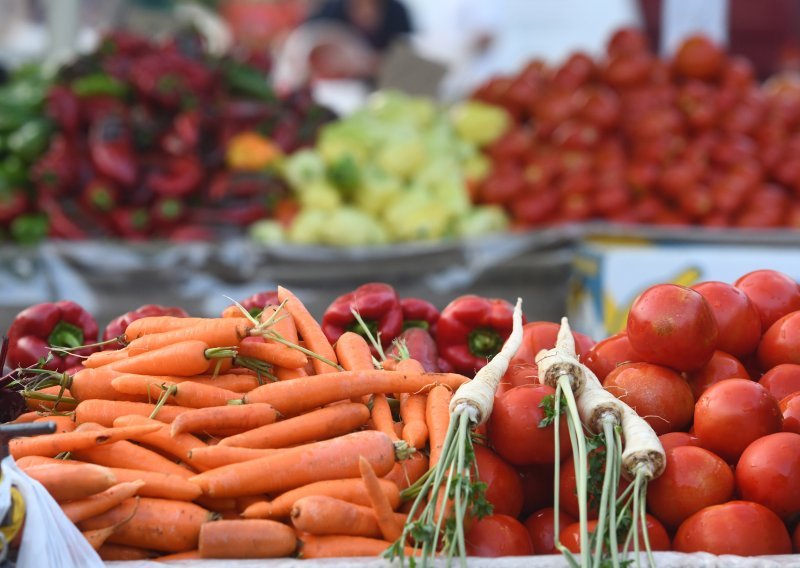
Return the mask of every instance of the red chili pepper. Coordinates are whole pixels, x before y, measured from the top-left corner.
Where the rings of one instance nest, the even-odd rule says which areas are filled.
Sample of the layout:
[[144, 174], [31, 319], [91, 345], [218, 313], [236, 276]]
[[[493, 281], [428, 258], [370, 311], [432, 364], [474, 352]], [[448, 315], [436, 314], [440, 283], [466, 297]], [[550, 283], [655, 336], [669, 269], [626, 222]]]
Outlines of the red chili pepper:
[[106, 116], [111, 115], [125, 115], [126, 108], [123, 102], [119, 97], [103, 94], [97, 94], [88, 96], [82, 98], [80, 108], [82, 121], [87, 127]]
[[215, 74], [211, 69], [174, 51], [164, 52], [159, 50], [136, 59], [130, 71], [130, 80], [143, 97], [165, 108], [175, 109], [188, 99], [207, 98], [213, 91]]
[[0, 190], [0, 223], [8, 223], [28, 210], [28, 200], [25, 194], [21, 190], [15, 189]]
[[70, 191], [78, 181], [78, 165], [80, 161], [77, 150], [78, 146], [73, 140], [59, 134], [53, 137], [49, 148], [37, 161], [31, 168], [31, 180], [39, 190], [39, 194], [59, 195]]
[[170, 241], [178, 243], [193, 242], [213, 242], [216, 238], [215, 233], [207, 227], [202, 225], [181, 225], [168, 232], [167, 237]]
[[[103, 336], [103, 341], [108, 341], [115, 338], [122, 337], [126, 328], [133, 321], [146, 317], [161, 316], [184, 317], [190, 316], [186, 311], [178, 307], [169, 307], [153, 304], [147, 304], [121, 315], [111, 320], [105, 329]], [[115, 350], [123, 346], [119, 343], [113, 343], [103, 346], [103, 350]]]
[[152, 205], [149, 210], [151, 215], [153, 225], [158, 228], [166, 228], [171, 227], [185, 218], [187, 211], [186, 206], [183, 201], [170, 197], [159, 197]]
[[470, 374], [485, 366], [488, 361], [499, 352], [512, 329], [512, 317], [514, 306], [508, 301], [501, 299], [491, 299], [475, 295], [466, 295], [455, 299], [445, 307], [437, 324], [437, 344], [441, 356], [453, 366], [456, 372]]
[[106, 213], [112, 210], [117, 204], [119, 200], [119, 192], [115, 185], [109, 180], [100, 177], [96, 177], [90, 181], [81, 194], [81, 203], [88, 209], [93, 212]]
[[68, 87], [61, 85], [55, 85], [50, 88], [48, 93], [46, 105], [46, 114], [59, 126], [60, 130], [73, 136], [78, 130], [80, 126], [80, 102], [77, 96]]
[[110, 220], [117, 235], [128, 240], [143, 240], [147, 238], [151, 227], [151, 220], [147, 209], [132, 207], [127, 208], [117, 208], [109, 213]]
[[162, 137], [160, 143], [160, 147], [167, 153], [174, 156], [179, 156], [188, 154], [196, 151], [200, 142], [202, 121], [201, 114], [195, 110], [179, 113], [173, 122], [172, 126]]
[[137, 177], [137, 163], [127, 123], [120, 114], [110, 114], [97, 119], [90, 125], [89, 140], [89, 148], [92, 162], [98, 173], [106, 177], [125, 188], [129, 188], [135, 184]]
[[440, 311], [431, 303], [425, 300], [418, 298], [403, 298], [399, 301], [403, 312], [403, 328], [406, 329], [417, 327], [427, 330], [435, 337], [435, 327], [440, 317]]
[[351, 311], [356, 310], [374, 337], [380, 336], [380, 341], [383, 346], [389, 345], [402, 331], [403, 316], [398, 295], [393, 287], [384, 283], [368, 283], [359, 287], [354, 291], [336, 298], [329, 306], [323, 315], [321, 327], [329, 341], [333, 344], [345, 331], [352, 331], [366, 336], [365, 331], [356, 319]]
[[191, 155], [172, 157], [167, 164], [166, 170], [157, 171], [148, 176], [146, 183], [151, 190], [159, 195], [169, 197], [183, 197], [193, 192], [201, 183], [205, 175], [205, 170], [197, 157]]
[[8, 363], [10, 367], [29, 367], [35, 365], [41, 360], [47, 360], [43, 368], [63, 371], [80, 363], [80, 356], [96, 351], [97, 347], [89, 347], [75, 351], [69, 354], [50, 350], [51, 347], [73, 348], [97, 342], [98, 327], [93, 317], [83, 308], [73, 301], [60, 301], [55, 303], [43, 303], [32, 306], [19, 313], [12, 322], [8, 332], [9, 340]]
[[72, 240], [80, 240], [87, 239], [88, 235], [87, 231], [76, 223], [72, 219], [64, 210], [60, 202], [52, 196], [45, 194], [41, 194], [38, 199], [38, 204], [41, 211], [47, 215], [48, 219], [50, 237]]
[[[426, 329], [419, 327], [410, 327], [402, 332], [397, 339], [405, 344], [411, 358], [417, 360], [427, 372], [440, 372], [438, 361], [439, 363], [438, 349], [435, 341], [431, 335]], [[386, 352], [387, 357], [399, 354], [399, 347], [394, 342]]]

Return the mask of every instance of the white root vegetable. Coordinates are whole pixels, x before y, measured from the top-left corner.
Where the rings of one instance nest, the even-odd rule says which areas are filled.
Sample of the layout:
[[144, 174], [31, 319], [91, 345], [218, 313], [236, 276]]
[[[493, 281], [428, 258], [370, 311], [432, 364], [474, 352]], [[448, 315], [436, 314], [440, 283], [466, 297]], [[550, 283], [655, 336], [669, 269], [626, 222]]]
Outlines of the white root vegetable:
[[563, 317], [561, 322], [554, 349], [540, 351], [535, 357], [535, 361], [538, 367], [540, 383], [556, 388], [561, 377], [566, 377], [569, 381], [570, 389], [575, 396], [579, 396], [584, 388], [585, 380], [584, 366], [580, 364], [577, 358], [574, 339], [567, 318]]
[[634, 480], [639, 472], [644, 475], [647, 480], [653, 480], [662, 474], [666, 466], [666, 455], [662, 444], [650, 425], [626, 404], [623, 403], [622, 428], [622, 433], [625, 440], [625, 445], [622, 455], [622, 473], [629, 480]]

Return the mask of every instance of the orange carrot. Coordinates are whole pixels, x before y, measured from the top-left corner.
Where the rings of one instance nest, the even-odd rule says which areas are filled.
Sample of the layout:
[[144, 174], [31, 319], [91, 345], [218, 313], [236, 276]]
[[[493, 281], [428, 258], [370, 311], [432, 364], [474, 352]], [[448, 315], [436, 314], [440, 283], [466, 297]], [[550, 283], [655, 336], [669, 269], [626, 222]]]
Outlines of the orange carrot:
[[405, 519], [398, 522], [391, 505], [382, 490], [378, 478], [369, 462], [362, 457], [359, 461], [359, 468], [366, 487], [375, 518], [380, 529], [380, 533], [386, 540], [393, 541], [397, 540], [402, 535]]
[[177, 383], [188, 381], [206, 385], [213, 386], [239, 393], [246, 393], [263, 384], [255, 374], [229, 373], [217, 375], [216, 377], [208, 376], [180, 377], [171, 377], [170, 380]]
[[112, 385], [116, 390], [128, 394], [146, 395], [157, 401], [170, 387], [169, 401], [182, 406], [193, 408], [203, 408], [213, 406], [223, 406], [232, 400], [242, 400], [242, 394], [206, 384], [190, 381], [185, 381], [178, 383], [168, 381], [135, 374], [124, 374], [113, 379]]
[[114, 524], [131, 517], [129, 521], [122, 526], [109, 538], [109, 542], [169, 552], [187, 551], [197, 548], [200, 529], [203, 523], [214, 520], [213, 514], [197, 505], [183, 501], [145, 498], [132, 498], [124, 501], [119, 505], [104, 513], [81, 522], [78, 527], [83, 531], [101, 528]]
[[201, 447], [207, 447], [206, 443], [192, 435], [187, 433], [179, 434], [175, 436], [170, 436], [170, 426], [149, 418], [133, 415], [117, 418], [114, 423], [115, 427], [121, 427], [148, 424], [154, 424], [159, 427], [154, 431], [135, 436], [132, 439], [145, 445], [160, 450], [160, 451], [192, 465], [189, 459], [190, 452]]
[[158, 349], [177, 343], [192, 340], [197, 340], [201, 341], [211, 348], [217, 347], [236, 346], [243, 339], [249, 336], [249, 332], [255, 326], [248, 318], [209, 318], [195, 325], [174, 330], [150, 334], [131, 341], [126, 348], [132, 356], [142, 352], [146, 352]]
[[221, 312], [220, 317], [225, 318], [242, 318], [243, 314], [240, 308], [237, 305], [233, 304], [228, 306]]
[[375, 429], [383, 432], [389, 436], [392, 441], [397, 441], [400, 439], [397, 434], [390, 406], [385, 394], [376, 394], [372, 399], [372, 405], [371, 416], [373, 425]]
[[205, 495], [202, 495], [194, 500], [195, 503], [211, 511], [222, 513], [229, 512], [233, 514], [234, 518], [239, 518], [239, 514], [237, 508], [237, 500], [233, 498], [216, 498]]
[[154, 559], [154, 561], [159, 562], [166, 562], [188, 560], [197, 560], [202, 559], [200, 555], [199, 550], [195, 549], [194, 550], [164, 555]]
[[414, 453], [409, 458], [399, 461], [388, 474], [382, 477], [383, 480], [389, 481], [396, 485], [401, 491], [407, 488], [414, 483], [428, 471], [429, 465], [429, 460], [423, 453]]
[[327, 407], [285, 420], [259, 427], [237, 435], [226, 438], [220, 441], [219, 445], [224, 445], [251, 448], [283, 448], [312, 441], [328, 439], [351, 432], [365, 424], [369, 417], [369, 411], [366, 406], [360, 403], [347, 403], [339, 405]]
[[200, 467], [209, 469], [213, 469], [232, 464], [253, 460], [274, 454], [280, 450], [268, 449], [264, 449], [242, 448], [230, 446], [222, 446], [218, 444], [217, 445], [199, 448], [191, 452], [188, 459], [196, 467]]
[[96, 369], [117, 361], [127, 358], [132, 352], [126, 348], [123, 349], [96, 351], [81, 362], [86, 369]]
[[422, 392], [440, 383], [455, 388], [470, 380], [465, 376], [449, 373], [408, 374], [378, 370], [370, 371], [348, 371], [311, 376], [288, 381], [269, 383], [255, 389], [246, 395], [246, 402], [265, 402], [271, 404], [281, 413], [286, 416], [295, 415], [313, 408], [334, 402], [373, 393]]
[[185, 318], [169, 316], [154, 316], [136, 319], [128, 325], [125, 331], [124, 337], [126, 342], [130, 342], [140, 337], [155, 333], [160, 333], [194, 326], [206, 321], [208, 318]]
[[[123, 401], [115, 401], [96, 399], [82, 401], [76, 408], [75, 413], [76, 423], [80, 424], [87, 423], [97, 423], [106, 427], [111, 427], [115, 419], [121, 416], [134, 414], [149, 417], [155, 409], [155, 404]], [[181, 414], [193, 409], [178, 406], [164, 405], [158, 411], [156, 419], [165, 423], [170, 423]]]
[[[243, 516], [247, 518], [281, 518], [289, 516], [294, 503], [301, 498], [314, 495], [322, 495], [369, 507], [370, 501], [362, 478], [345, 478], [316, 482], [282, 493], [270, 502], [264, 503], [255, 503], [245, 509]], [[400, 496], [398, 488], [393, 482], [383, 479], [379, 479], [379, 484], [386, 497], [394, 510], [400, 505]]]
[[60, 453], [89, 449], [106, 444], [111, 444], [121, 440], [125, 440], [140, 434], [155, 431], [159, 426], [149, 425], [144, 425], [125, 428], [109, 428], [95, 431], [83, 432], [76, 431], [64, 433], [59, 433], [26, 438], [19, 438], [11, 440], [9, 444], [10, 453], [15, 459], [28, 455], [38, 455], [52, 457]]
[[203, 524], [201, 528], [199, 538], [199, 549], [201, 558], [274, 558], [288, 556], [294, 552], [296, 547], [296, 537], [294, 531], [286, 525], [276, 521], [256, 519], [246, 520], [226, 520]]
[[37, 411], [30, 411], [24, 413], [20, 415], [15, 419], [7, 423], [12, 424], [30, 423], [43, 416], [43, 414]]
[[396, 371], [397, 369], [397, 363], [396, 359], [388, 358], [382, 362], [381, 365], [382, 369], [388, 371]]
[[[403, 393], [400, 397], [400, 415], [403, 422], [402, 439], [415, 449], [420, 449], [424, 447], [428, 438], [428, 430], [425, 416], [427, 395], [421, 394]], [[419, 361], [412, 359], [405, 359], [398, 362], [396, 370], [402, 372], [417, 373], [424, 372], [424, 368]]]
[[113, 533], [116, 529], [116, 526], [112, 526], [83, 532], [82, 535], [94, 550], [99, 550], [100, 548]]
[[384, 475], [390, 471], [395, 461], [395, 447], [387, 435], [376, 431], [362, 431], [315, 443], [279, 451], [272, 455], [246, 462], [228, 465], [203, 473], [192, 478], [203, 490], [205, 494], [215, 497], [231, 497], [284, 491], [314, 482], [329, 479], [339, 479], [358, 475], [358, 458], [362, 455], [369, 460], [378, 475]]
[[82, 464], [69, 467], [53, 464], [44, 464], [28, 467], [24, 470], [26, 474], [40, 482], [56, 501], [68, 501], [76, 499], [83, 499], [89, 496], [106, 490], [116, 484], [117, 480], [113, 473], [107, 468], [90, 464]]
[[73, 523], [77, 523], [103, 513], [120, 504], [126, 499], [133, 497], [145, 485], [145, 481], [137, 480], [138, 481], [121, 482], [99, 493], [94, 494], [85, 498], [65, 503], [61, 506], [64, 513]]
[[[261, 323], [265, 324], [270, 320], [269, 330], [277, 333], [285, 339], [292, 343], [297, 344], [299, 340], [297, 328], [293, 318], [287, 310], [277, 305], [271, 305], [265, 307], [260, 316]], [[274, 340], [268, 339], [267, 342], [276, 343]]]
[[96, 399], [146, 402], [146, 398], [139, 395], [129, 395], [120, 393], [113, 388], [111, 384], [112, 380], [121, 373], [106, 366], [101, 368], [91, 369], [85, 368], [78, 372], [69, 379], [69, 385], [70, 391], [78, 401], [82, 401]]
[[335, 347], [337, 357], [339, 362], [344, 369], [348, 371], [369, 370], [374, 369], [373, 358], [369, 345], [364, 337], [354, 332], [348, 331], [341, 335], [337, 341]]
[[430, 459], [429, 467], [433, 468], [438, 462], [450, 422], [450, 413], [449, 406], [452, 395], [452, 391], [444, 386], [436, 386], [428, 392], [426, 404], [426, 421], [429, 433]]
[[56, 411], [69, 411], [75, 408], [76, 403], [71, 400], [73, 398], [69, 389], [64, 389], [58, 385], [38, 389], [32, 392], [28, 392], [24, 394], [27, 408], [34, 411], [43, 411], [47, 412]]
[[205, 373], [212, 369], [215, 363], [214, 359], [207, 357], [206, 352], [209, 348], [207, 344], [198, 340], [188, 340], [167, 345], [163, 347], [131, 356], [108, 365], [110, 369], [126, 373], [134, 373], [144, 375], [166, 375], [191, 376]]
[[278, 416], [273, 406], [263, 403], [257, 403], [248, 405], [241, 405], [231, 404], [224, 406], [211, 407], [192, 410], [181, 415], [172, 422], [170, 434], [175, 436], [184, 432], [213, 432], [228, 428], [234, 428], [244, 430], [251, 430], [265, 425], [274, 423]]
[[242, 514], [247, 508], [259, 503], [267, 503], [268, 501], [266, 495], [254, 495], [248, 496], [240, 497], [236, 499], [236, 511]]
[[48, 416], [40, 417], [34, 420], [34, 422], [52, 422], [57, 425], [55, 433], [61, 433], [70, 432], [75, 430], [76, 424], [72, 416], [66, 415], [52, 415]]
[[[324, 357], [333, 363], [337, 363], [335, 351], [325, 336], [319, 324], [313, 317], [302, 302], [289, 290], [279, 286], [278, 291], [279, 300], [285, 303], [284, 308], [292, 317], [300, 336], [302, 336], [306, 348]], [[331, 373], [335, 372], [339, 369], [313, 357], [312, 362], [316, 374]]]
[[99, 548], [98, 553], [103, 561], [130, 561], [151, 559], [156, 557], [158, 553], [154, 551], [145, 549], [138, 547], [119, 545], [106, 542]]
[[259, 337], [250, 337], [238, 343], [238, 357], [245, 357], [255, 359], [286, 368], [300, 368], [304, 367], [307, 361], [306, 355], [301, 352], [286, 345], [277, 343], [270, 343]]
[[[384, 540], [365, 537], [342, 535], [309, 535], [301, 536], [299, 556], [304, 559], [355, 557], [378, 557], [394, 543]], [[412, 547], [405, 547], [405, 556], [414, 556], [415, 552]]]
[[[292, 523], [297, 530], [316, 535], [348, 535], [381, 538], [381, 532], [374, 509], [331, 497], [318, 495], [303, 497], [295, 502], [290, 514]], [[402, 528], [406, 515], [390, 511], [394, 522], [398, 522]]]
[[294, 369], [288, 369], [281, 367], [275, 367], [273, 373], [278, 379], [282, 381], [295, 379], [308, 376], [308, 374], [304, 368]]

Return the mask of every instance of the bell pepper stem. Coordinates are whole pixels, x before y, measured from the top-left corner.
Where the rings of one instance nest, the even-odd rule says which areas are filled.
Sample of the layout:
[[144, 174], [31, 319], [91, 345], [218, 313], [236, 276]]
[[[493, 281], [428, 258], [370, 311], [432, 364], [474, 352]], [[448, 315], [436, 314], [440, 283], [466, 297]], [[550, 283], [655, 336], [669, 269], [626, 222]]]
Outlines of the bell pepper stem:
[[478, 357], [483, 357], [490, 358], [496, 355], [500, 350], [504, 342], [503, 338], [495, 330], [486, 328], [476, 328], [469, 332], [468, 341], [469, 349], [472, 354]]
[[64, 321], [59, 321], [51, 332], [48, 338], [48, 344], [53, 347], [70, 348], [77, 348], [83, 345], [84, 337], [84, 333], [82, 329], [74, 325]]

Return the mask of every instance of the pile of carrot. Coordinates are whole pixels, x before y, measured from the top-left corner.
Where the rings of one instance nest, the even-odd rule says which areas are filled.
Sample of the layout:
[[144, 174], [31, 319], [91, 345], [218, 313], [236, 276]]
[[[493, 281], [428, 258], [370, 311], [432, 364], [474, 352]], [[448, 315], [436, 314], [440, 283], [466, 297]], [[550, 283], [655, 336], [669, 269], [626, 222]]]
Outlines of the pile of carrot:
[[267, 306], [257, 320], [232, 305], [220, 318], [149, 317], [133, 321], [125, 331], [126, 348], [99, 352], [87, 357], [82, 370], [45, 390], [50, 400], [28, 399], [31, 410], [16, 421], [53, 420], [58, 427], [57, 433], [12, 441], [10, 451], [22, 469], [42, 482], [104, 560], [203, 558], [336, 557], [380, 555], [402, 532], [409, 504], [402, 493], [436, 464], [449, 424], [451, 392], [470, 379], [454, 373], [427, 373], [415, 359], [377, 361], [366, 338], [348, 331], [332, 346], [313, 317], [293, 292], [279, 287], [280, 305]]

